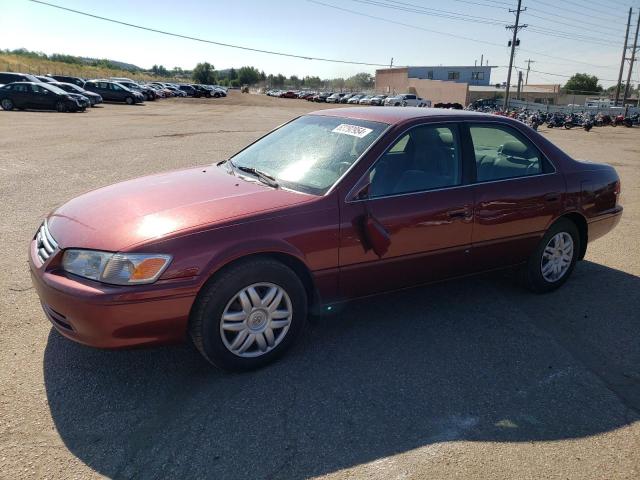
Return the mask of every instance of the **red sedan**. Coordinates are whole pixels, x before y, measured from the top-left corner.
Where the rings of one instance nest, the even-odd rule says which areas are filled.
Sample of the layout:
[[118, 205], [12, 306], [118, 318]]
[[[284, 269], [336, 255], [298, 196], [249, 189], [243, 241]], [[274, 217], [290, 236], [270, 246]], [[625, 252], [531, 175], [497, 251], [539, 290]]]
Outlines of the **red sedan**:
[[393, 109], [376, 107], [326, 110], [299, 117], [258, 140], [229, 159], [213, 165], [149, 176], [102, 188], [73, 199], [49, 214], [31, 242], [29, 258], [33, 281], [47, 316], [60, 334], [86, 345], [112, 348], [175, 342], [190, 337], [207, 360], [224, 369], [239, 370], [257, 368], [280, 356], [301, 335], [309, 310], [355, 298], [503, 267], [520, 267], [526, 284], [535, 292], [547, 292], [562, 286], [586, 251], [587, 243], [614, 229], [621, 216], [619, 177], [611, 166], [574, 160], [528, 126], [508, 118], [459, 111], [416, 108]]

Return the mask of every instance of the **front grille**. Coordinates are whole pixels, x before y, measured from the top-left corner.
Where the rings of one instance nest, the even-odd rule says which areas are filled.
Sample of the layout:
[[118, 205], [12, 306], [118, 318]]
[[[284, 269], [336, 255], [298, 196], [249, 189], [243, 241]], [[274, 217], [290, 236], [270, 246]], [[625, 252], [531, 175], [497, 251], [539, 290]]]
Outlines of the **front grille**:
[[46, 220], [41, 226], [38, 231], [35, 238], [36, 242], [38, 258], [44, 263], [54, 252], [58, 248], [58, 244], [52, 236], [48, 228]]

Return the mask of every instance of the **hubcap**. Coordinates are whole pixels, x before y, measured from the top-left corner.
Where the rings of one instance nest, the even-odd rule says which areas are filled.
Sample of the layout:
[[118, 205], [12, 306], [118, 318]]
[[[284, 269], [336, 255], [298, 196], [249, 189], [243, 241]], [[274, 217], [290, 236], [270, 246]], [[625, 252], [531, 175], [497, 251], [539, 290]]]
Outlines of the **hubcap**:
[[541, 261], [541, 270], [543, 278], [548, 282], [552, 283], [557, 281], [565, 275], [571, 264], [574, 252], [574, 244], [571, 235], [565, 232], [560, 232], [552, 237], [549, 241], [544, 250]]
[[2, 102], [2, 107], [8, 109], [12, 106], [12, 102], [10, 100], [6, 99], [5, 98]]
[[220, 334], [225, 347], [234, 354], [240, 357], [257, 357], [263, 355], [272, 350], [282, 342], [290, 327], [292, 316], [292, 306], [291, 301], [286, 291], [278, 285], [264, 282], [253, 284], [244, 288], [234, 295], [224, 309], [220, 323]]

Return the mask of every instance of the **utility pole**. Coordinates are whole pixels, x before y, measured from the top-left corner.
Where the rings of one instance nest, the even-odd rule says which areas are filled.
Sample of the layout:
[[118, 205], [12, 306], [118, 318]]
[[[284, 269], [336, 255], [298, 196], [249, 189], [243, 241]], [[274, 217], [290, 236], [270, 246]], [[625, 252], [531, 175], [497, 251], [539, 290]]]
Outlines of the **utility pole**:
[[626, 57], [627, 45], [632, 13], [632, 8], [630, 7], [629, 9], [627, 26], [626, 29], [624, 45], [622, 53], [622, 56], [619, 73], [618, 80], [616, 88], [616, 92], [614, 106], [617, 106], [618, 104], [620, 93], [622, 78], [624, 68], [624, 64]]
[[527, 61], [526, 59], [527, 67], [525, 82], [525, 85], [528, 85], [528, 79], [530, 68], [531, 63], [537, 63], [529, 58]]
[[517, 92], [516, 96], [518, 100], [519, 100], [521, 96], [522, 86], [522, 77], [523, 75], [521, 70], [518, 70], [518, 75]]
[[640, 12], [638, 18], [632, 50], [626, 83], [625, 88], [623, 100], [623, 108], [625, 104], [629, 94], [631, 78], [632, 73], [635, 60], [636, 51], [637, 47], [638, 35], [638, 31], [640, 28]]
[[519, 25], [520, 12], [526, 11], [526, 6], [523, 10], [521, 7], [522, 0], [518, 0], [517, 10], [508, 9], [510, 13], [516, 13], [515, 24], [510, 26], [506, 26], [506, 29], [513, 30], [513, 37], [511, 43], [511, 49], [509, 65], [508, 69], [504, 109], [508, 110], [511, 76], [511, 71], [513, 66], [513, 62], [515, 53], [515, 49], [517, 41], [517, 36], [518, 30], [522, 29], [527, 27], [527, 25]]
[[393, 56], [390, 61], [390, 68], [393, 68], [393, 60], [394, 62]]

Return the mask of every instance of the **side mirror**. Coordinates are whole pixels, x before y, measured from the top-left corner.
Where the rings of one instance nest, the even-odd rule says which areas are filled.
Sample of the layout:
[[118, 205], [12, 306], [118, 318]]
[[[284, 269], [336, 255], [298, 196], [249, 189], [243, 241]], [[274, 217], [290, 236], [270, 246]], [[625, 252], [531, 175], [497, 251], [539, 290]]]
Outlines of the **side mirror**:
[[369, 194], [371, 185], [370, 181], [368, 179], [364, 180], [363, 180], [362, 184], [357, 187], [355, 191], [356, 191], [355, 196], [354, 194], [352, 200], [365, 200], [369, 198]]

